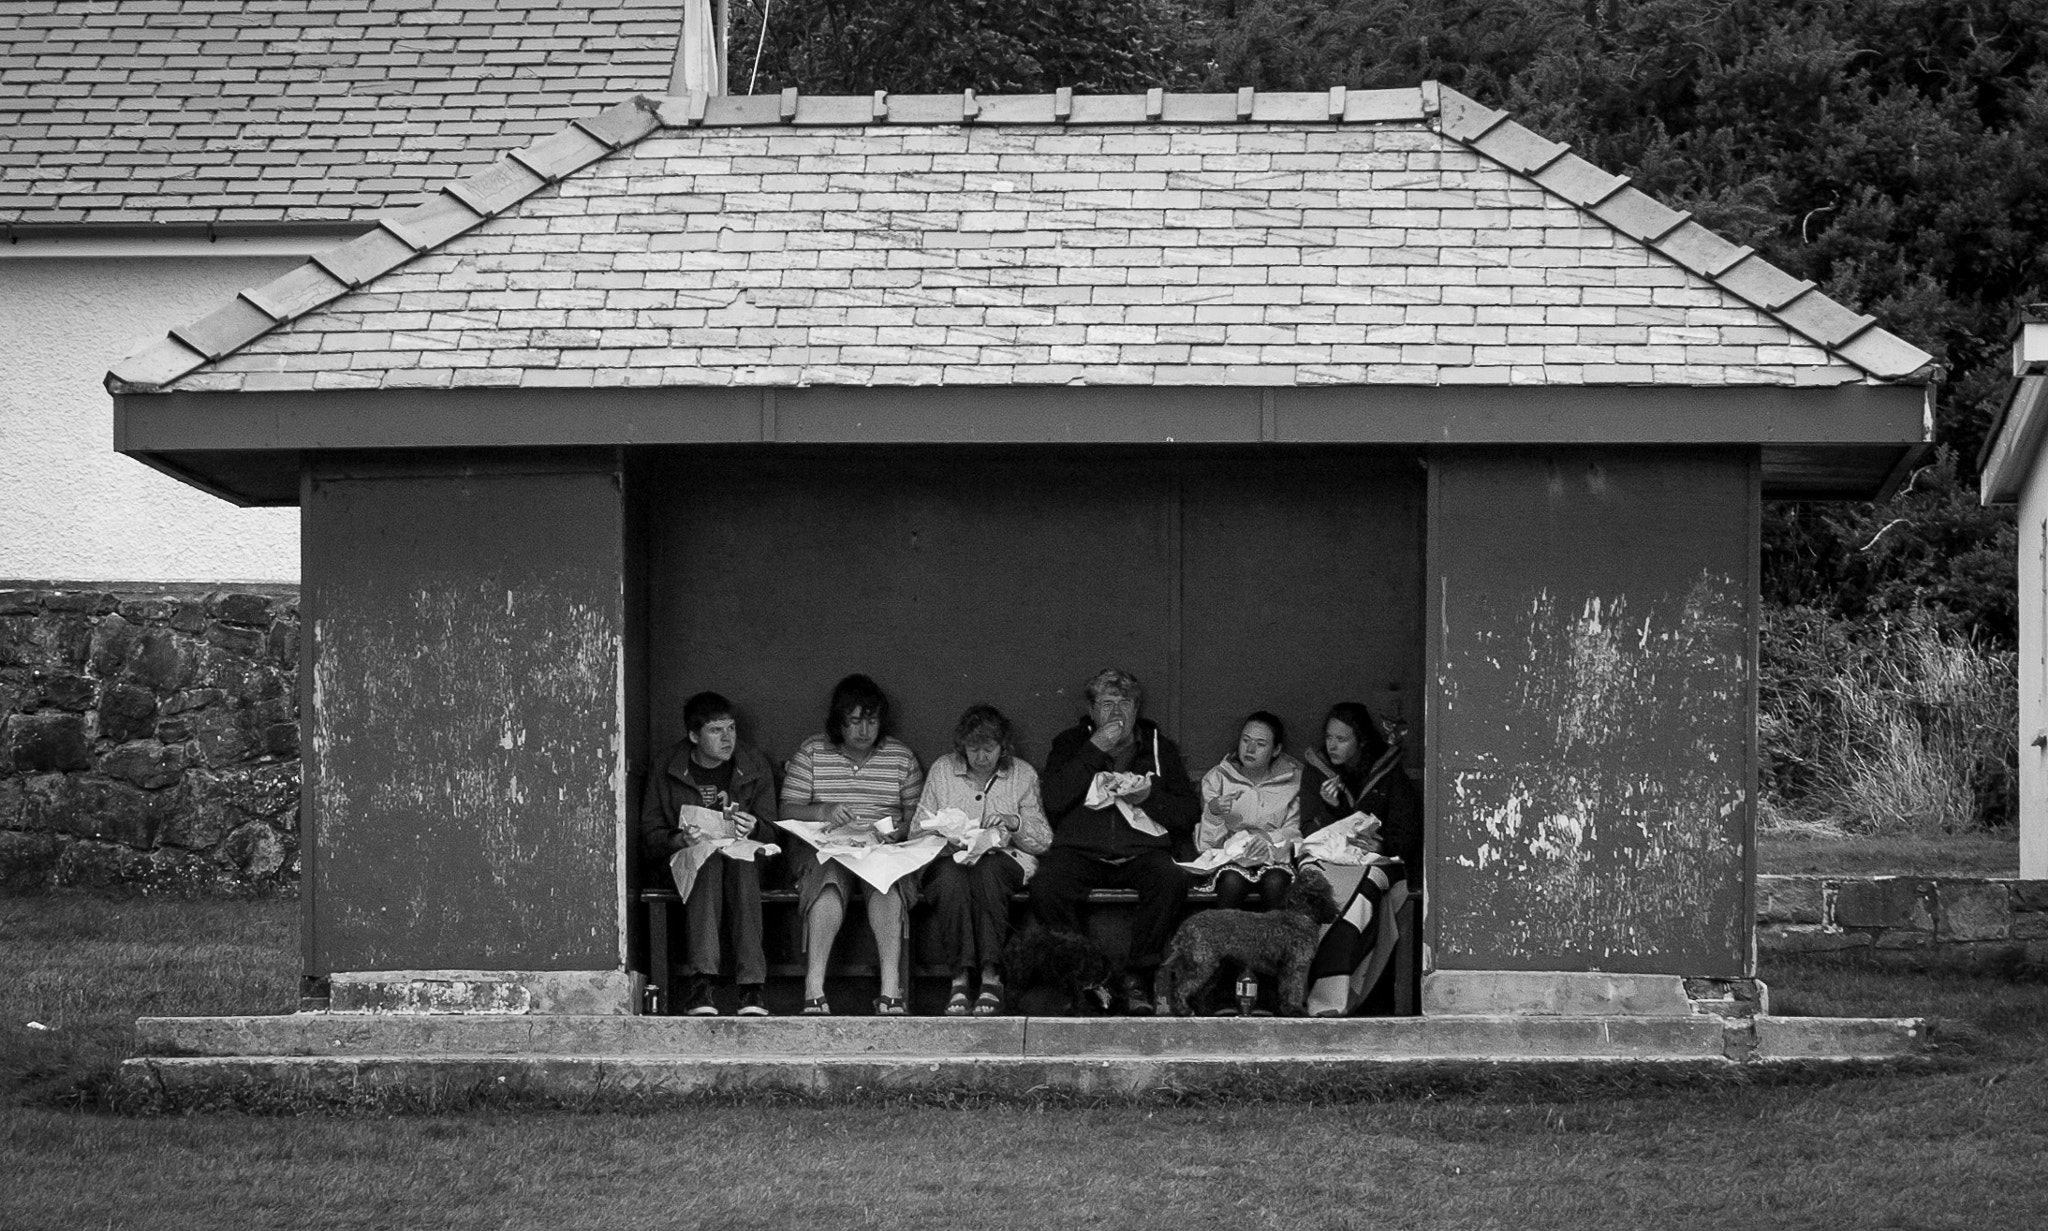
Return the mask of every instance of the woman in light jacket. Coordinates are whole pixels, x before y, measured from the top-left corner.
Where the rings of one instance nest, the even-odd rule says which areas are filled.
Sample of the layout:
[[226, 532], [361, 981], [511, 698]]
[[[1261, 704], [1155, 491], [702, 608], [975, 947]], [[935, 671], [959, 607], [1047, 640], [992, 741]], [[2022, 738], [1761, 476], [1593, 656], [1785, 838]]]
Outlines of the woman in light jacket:
[[1204, 776], [1200, 785], [1203, 810], [1195, 835], [1198, 852], [1222, 849], [1237, 833], [1253, 835], [1246, 849], [1218, 871], [1213, 885], [1218, 907], [1241, 908], [1255, 882], [1264, 907], [1271, 909], [1289, 888], [1294, 851], [1302, 836], [1300, 821], [1302, 765], [1283, 750], [1286, 729], [1279, 717], [1260, 710], [1242, 721], [1237, 749]]
[[[952, 751], [935, 760], [926, 778], [911, 835], [924, 832], [923, 824], [945, 809], [959, 809], [985, 829], [1001, 830], [1003, 845], [967, 865], [954, 860], [950, 851], [924, 869], [923, 890], [932, 903], [939, 948], [930, 957], [953, 970], [946, 1016], [994, 1016], [1004, 1011], [1001, 956], [1009, 938], [1011, 900], [1036, 868], [1036, 857], [1051, 847], [1052, 832], [1044, 812], [1037, 774], [1029, 764], [1015, 757], [1013, 724], [992, 705], [974, 705], [964, 712], [955, 728]], [[979, 972], [979, 994], [971, 1002], [972, 978]]]

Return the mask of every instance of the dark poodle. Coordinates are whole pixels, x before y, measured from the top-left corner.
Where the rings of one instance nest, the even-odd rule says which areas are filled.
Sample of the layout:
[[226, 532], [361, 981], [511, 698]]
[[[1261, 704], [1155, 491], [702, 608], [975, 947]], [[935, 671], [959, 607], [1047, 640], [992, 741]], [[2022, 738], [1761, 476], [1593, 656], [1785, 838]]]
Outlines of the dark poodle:
[[1115, 970], [1108, 958], [1090, 938], [1074, 932], [1032, 927], [1013, 936], [1005, 952], [1005, 974], [1012, 1012], [1029, 1016], [1098, 1016], [1108, 1012]]
[[1279, 1012], [1289, 1016], [1305, 1015], [1309, 968], [1319, 940], [1320, 928], [1339, 917], [1329, 881], [1316, 869], [1310, 866], [1298, 872], [1278, 906], [1262, 912], [1214, 908], [1189, 917], [1174, 934], [1156, 979], [1155, 996], [1161, 1012], [1184, 1016], [1191, 1015], [1190, 997], [1204, 997], [1223, 967], [1230, 963], [1248, 972], [1279, 978]]

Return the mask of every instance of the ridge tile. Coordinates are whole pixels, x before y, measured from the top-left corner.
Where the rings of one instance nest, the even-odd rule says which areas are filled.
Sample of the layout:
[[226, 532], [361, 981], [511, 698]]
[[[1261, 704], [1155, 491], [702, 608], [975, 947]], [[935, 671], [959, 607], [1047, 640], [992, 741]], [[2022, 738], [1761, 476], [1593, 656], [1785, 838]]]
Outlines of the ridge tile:
[[1346, 123], [1380, 123], [1404, 121], [1420, 123], [1426, 118], [1422, 91], [1418, 88], [1393, 89], [1350, 90], [1346, 96], [1343, 118]]
[[1774, 311], [1811, 288], [1814, 284], [1796, 278], [1757, 255], [1753, 254], [1725, 270], [1716, 280], [1721, 286], [1766, 311]]
[[1689, 220], [1657, 242], [1656, 246], [1668, 256], [1695, 272], [1707, 277], [1714, 277], [1750, 253], [1751, 249], [1737, 245], [1702, 226], [1697, 221]]
[[1495, 126], [1468, 144], [1514, 171], [1528, 176], [1555, 161], [1569, 151], [1568, 145], [1546, 139], [1511, 120]]
[[1931, 354], [1881, 328], [1867, 328], [1837, 348], [1836, 354], [1882, 379], [1899, 380], [1917, 373], [1935, 361]]
[[614, 149], [631, 144], [655, 129], [659, 122], [653, 111], [653, 101], [635, 97], [610, 107], [594, 116], [573, 121], [578, 127]]
[[748, 126], [780, 124], [780, 97], [770, 95], [748, 96], [724, 95], [708, 98], [704, 122], [705, 126]]
[[339, 247], [315, 255], [311, 258], [339, 280], [354, 289], [410, 259], [415, 253], [414, 249], [392, 232], [380, 226]]
[[1594, 215], [1631, 237], [1653, 243], [1688, 219], [1688, 213], [1674, 210], [1633, 188], [1624, 188], [1590, 209]]
[[399, 215], [382, 220], [382, 225], [418, 251], [427, 251], [483, 222], [486, 218], [452, 194], [444, 190], [416, 208]]
[[1810, 290], [1776, 311], [1776, 315], [1793, 329], [1832, 349], [1874, 324], [1874, 318], [1854, 311], [1815, 290]]
[[887, 122], [892, 125], [903, 124], [959, 124], [965, 121], [965, 95], [958, 93], [948, 94], [890, 94], [887, 98]]
[[1167, 124], [1186, 123], [1225, 124], [1235, 122], [1239, 117], [1238, 97], [1233, 94], [1176, 94], [1168, 91], [1162, 98], [1159, 122]]
[[310, 261], [264, 285], [241, 292], [243, 296], [280, 322], [291, 320], [346, 293], [350, 288], [315, 262]]
[[1489, 108], [1449, 87], [1440, 86], [1440, 130], [1445, 135], [1462, 142], [1471, 143], [1505, 119], [1507, 113]]
[[138, 352], [124, 358], [111, 367], [108, 378], [109, 385], [118, 382], [123, 385], [138, 388], [153, 388], [168, 384], [204, 364], [208, 358], [172, 336], [165, 336]]
[[551, 183], [577, 171], [609, 153], [609, 147], [580, 128], [572, 125], [543, 138], [522, 150], [513, 151], [511, 156]]
[[477, 213], [487, 216], [495, 215], [545, 186], [546, 181], [528, 167], [508, 155], [466, 179], [446, 184], [443, 190], [455, 196]]
[[1051, 124], [1056, 122], [1055, 109], [1055, 95], [1035, 95], [975, 96], [978, 112], [973, 118], [978, 125], [1010, 124]]
[[1629, 177], [1611, 173], [1573, 154], [1568, 153], [1532, 177], [1538, 184], [1568, 201], [1583, 207], [1589, 207], [1613, 195], [1629, 184]]
[[172, 328], [171, 335], [211, 361], [231, 352], [267, 332], [279, 322], [247, 298], [238, 295], [211, 313], [196, 321]]
[[1074, 95], [1071, 100], [1071, 113], [1068, 122], [1075, 124], [1124, 124], [1139, 125], [1147, 123], [1145, 95]]

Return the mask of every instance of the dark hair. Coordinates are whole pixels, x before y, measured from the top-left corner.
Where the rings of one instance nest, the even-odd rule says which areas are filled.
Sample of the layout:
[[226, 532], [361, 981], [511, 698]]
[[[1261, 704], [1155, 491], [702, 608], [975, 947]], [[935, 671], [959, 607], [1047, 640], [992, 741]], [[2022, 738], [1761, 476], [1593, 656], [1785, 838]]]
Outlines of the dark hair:
[[683, 707], [683, 720], [687, 734], [695, 734], [708, 723], [720, 718], [735, 717], [731, 703], [723, 695], [710, 691], [702, 691], [688, 698]]
[[1286, 740], [1286, 733], [1283, 721], [1276, 715], [1268, 711], [1260, 710], [1247, 715], [1239, 724], [1241, 736], [1245, 727], [1255, 722], [1265, 725], [1272, 734], [1276, 754], [1284, 747]]
[[843, 743], [846, 718], [856, 712], [870, 712], [881, 722], [886, 720], [886, 701], [878, 685], [868, 675], [857, 673], [844, 678], [836, 684], [831, 695], [825, 727], [827, 735], [835, 745]]
[[984, 739], [993, 740], [999, 747], [998, 765], [1008, 764], [1014, 754], [1014, 731], [1011, 723], [996, 707], [986, 704], [975, 704], [964, 711], [957, 723], [953, 735], [953, 748], [964, 760], [967, 743]]
[[1360, 768], [1370, 767], [1386, 753], [1388, 746], [1379, 726], [1364, 704], [1356, 702], [1341, 702], [1331, 707], [1323, 724], [1325, 732], [1330, 720], [1341, 721], [1355, 733], [1360, 745]]

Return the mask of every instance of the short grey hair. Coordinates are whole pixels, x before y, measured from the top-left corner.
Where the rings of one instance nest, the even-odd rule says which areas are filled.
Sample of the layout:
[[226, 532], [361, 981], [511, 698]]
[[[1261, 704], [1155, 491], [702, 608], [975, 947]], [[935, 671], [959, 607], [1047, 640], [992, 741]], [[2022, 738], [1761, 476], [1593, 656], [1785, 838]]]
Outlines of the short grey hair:
[[1084, 693], [1087, 704], [1092, 707], [1104, 692], [1115, 692], [1131, 699], [1134, 703], [1142, 705], [1144, 693], [1143, 685], [1134, 674], [1121, 669], [1112, 667], [1101, 670], [1088, 681], [1084, 689]]

